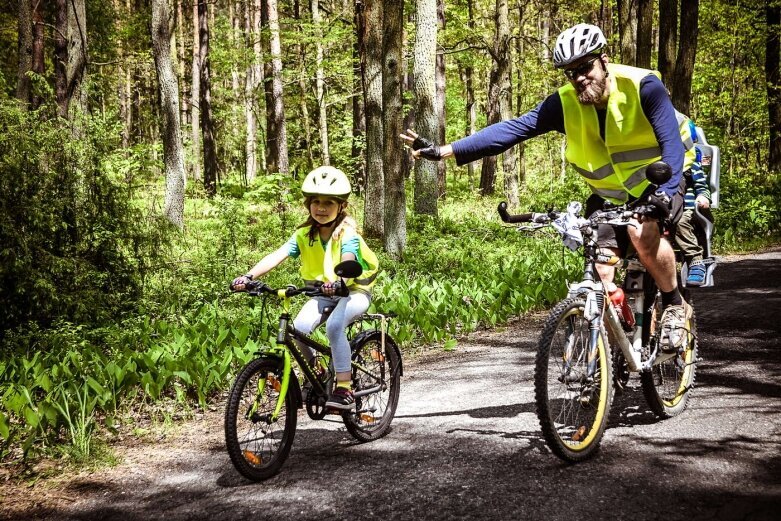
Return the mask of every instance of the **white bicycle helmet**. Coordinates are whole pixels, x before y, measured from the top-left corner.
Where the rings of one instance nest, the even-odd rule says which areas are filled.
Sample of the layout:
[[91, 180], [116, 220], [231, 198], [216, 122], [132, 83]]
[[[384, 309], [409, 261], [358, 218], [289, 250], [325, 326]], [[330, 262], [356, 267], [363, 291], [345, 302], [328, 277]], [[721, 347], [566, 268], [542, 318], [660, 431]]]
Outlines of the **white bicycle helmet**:
[[339, 169], [331, 166], [320, 166], [309, 173], [304, 180], [301, 189], [304, 196], [308, 197], [317, 195], [334, 197], [341, 200], [347, 200], [351, 191], [351, 185], [345, 173]]
[[600, 28], [594, 25], [581, 23], [564, 31], [559, 35], [555, 44], [553, 58], [555, 68], [562, 68], [572, 63], [585, 56], [593, 54], [599, 54], [607, 44], [606, 40]]

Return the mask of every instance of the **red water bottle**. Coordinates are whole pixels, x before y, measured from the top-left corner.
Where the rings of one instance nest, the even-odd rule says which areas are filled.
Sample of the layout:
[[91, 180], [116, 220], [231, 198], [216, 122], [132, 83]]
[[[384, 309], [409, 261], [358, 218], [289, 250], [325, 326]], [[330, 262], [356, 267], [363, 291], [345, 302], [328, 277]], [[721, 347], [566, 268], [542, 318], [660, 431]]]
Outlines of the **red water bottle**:
[[634, 313], [626, 299], [623, 291], [621, 288], [617, 288], [612, 292], [609, 295], [611, 302], [616, 312], [621, 319], [628, 329], [634, 327], [635, 323]]

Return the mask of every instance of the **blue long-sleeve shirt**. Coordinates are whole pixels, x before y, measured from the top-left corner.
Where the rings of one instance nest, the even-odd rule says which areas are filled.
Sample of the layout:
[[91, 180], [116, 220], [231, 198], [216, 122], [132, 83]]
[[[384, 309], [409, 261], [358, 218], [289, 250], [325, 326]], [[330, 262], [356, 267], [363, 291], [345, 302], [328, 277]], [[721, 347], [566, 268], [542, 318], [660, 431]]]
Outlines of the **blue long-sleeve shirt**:
[[[513, 146], [530, 138], [552, 131], [565, 133], [563, 108], [558, 91], [556, 91], [527, 113], [513, 119], [502, 121], [487, 127], [472, 135], [451, 143], [458, 166], [463, 165], [490, 155], [500, 154]], [[640, 82], [640, 97], [642, 110], [652, 126], [662, 152], [662, 160], [671, 166], [673, 173], [669, 181], [659, 188], [672, 197], [678, 190], [681, 179], [685, 152], [673, 106], [662, 82], [654, 75], [649, 75]], [[606, 114], [606, 110], [597, 109], [597, 113], [600, 124], [600, 133], [603, 139]]]

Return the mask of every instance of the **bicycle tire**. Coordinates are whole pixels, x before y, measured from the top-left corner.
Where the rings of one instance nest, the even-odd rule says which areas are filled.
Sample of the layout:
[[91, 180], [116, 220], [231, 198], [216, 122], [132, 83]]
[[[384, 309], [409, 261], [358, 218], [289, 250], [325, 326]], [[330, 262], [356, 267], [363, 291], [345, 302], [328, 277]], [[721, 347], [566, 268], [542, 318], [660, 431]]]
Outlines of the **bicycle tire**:
[[[645, 398], [651, 410], [659, 417], [664, 419], [676, 416], [684, 412], [689, 403], [696, 376], [696, 367], [698, 356], [698, 348], [695, 312], [692, 308], [692, 315], [686, 326], [688, 333], [688, 340], [684, 352], [655, 365], [649, 370], [641, 373], [641, 384]], [[655, 302], [651, 324], [653, 325], [660, 315], [659, 311], [660, 305]], [[692, 305], [691, 297], [686, 294], [686, 300]]]
[[[243, 476], [253, 481], [260, 481], [270, 478], [278, 472], [289, 455], [295, 435], [297, 420], [297, 406], [293, 392], [287, 391], [282, 409], [276, 421], [271, 421], [270, 417], [275, 409], [280, 390], [275, 383], [281, 381], [283, 369], [283, 360], [275, 358], [258, 358], [248, 363], [239, 373], [229, 395], [225, 416], [225, 436], [227, 451], [234, 466]], [[262, 395], [258, 397], [258, 390], [262, 386]]]
[[598, 337], [597, 360], [597, 369], [592, 379], [587, 376], [587, 365], [589, 338], [589, 322], [584, 318], [585, 300], [580, 297], [565, 299], [554, 307], [547, 318], [539, 341], [535, 364], [535, 397], [537, 414], [545, 441], [554, 454], [567, 462], [577, 462], [590, 458], [598, 449], [608, 422], [609, 410], [613, 398], [612, 365], [609, 346], [605, 340], [605, 333], [602, 329]]
[[356, 439], [362, 442], [373, 441], [386, 435], [389, 431], [398, 403], [400, 390], [401, 358], [396, 343], [389, 335], [385, 334], [385, 347], [383, 352], [382, 345], [382, 335], [380, 331], [370, 331], [357, 338], [352, 346], [353, 378], [352, 385], [355, 393], [379, 387], [377, 391], [356, 398], [356, 411], [345, 411], [342, 416], [344, 423], [349, 433]]

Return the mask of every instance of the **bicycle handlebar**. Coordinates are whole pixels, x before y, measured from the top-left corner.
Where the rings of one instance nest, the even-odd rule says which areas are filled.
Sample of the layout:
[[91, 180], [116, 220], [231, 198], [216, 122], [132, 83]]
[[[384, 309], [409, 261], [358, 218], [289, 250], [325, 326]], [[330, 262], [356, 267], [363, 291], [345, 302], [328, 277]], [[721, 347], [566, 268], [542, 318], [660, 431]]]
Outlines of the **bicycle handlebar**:
[[512, 224], [513, 223], [517, 223], [532, 222], [535, 214], [531, 213], [512, 215], [507, 212], [507, 203], [503, 201], [498, 205], [497, 210], [503, 222]]
[[[653, 215], [657, 210], [653, 205], [641, 204], [642, 200], [637, 200], [632, 202], [621, 205], [614, 205], [607, 203], [605, 209], [594, 212], [587, 220], [590, 223], [606, 223], [610, 221], [617, 225], [622, 224], [615, 222], [616, 220], [628, 222], [628, 220], [634, 216], [638, 216]], [[523, 223], [528, 223], [549, 224], [567, 212], [551, 210], [546, 213], [537, 213], [509, 214], [507, 211], [507, 203], [503, 201], [498, 205], [497, 210], [503, 222], [510, 224]]]
[[298, 287], [290, 285], [284, 288], [280, 288], [276, 289], [269, 286], [263, 282], [255, 280], [247, 282], [245, 291], [252, 296], [259, 296], [265, 293], [279, 296], [281, 291], [284, 291], [284, 297], [291, 297], [303, 294], [310, 297], [325, 296], [347, 296], [349, 293], [343, 282], [341, 283], [342, 287], [342, 291], [338, 291], [332, 295], [328, 295], [322, 291], [323, 282], [313, 286], [304, 286]]

